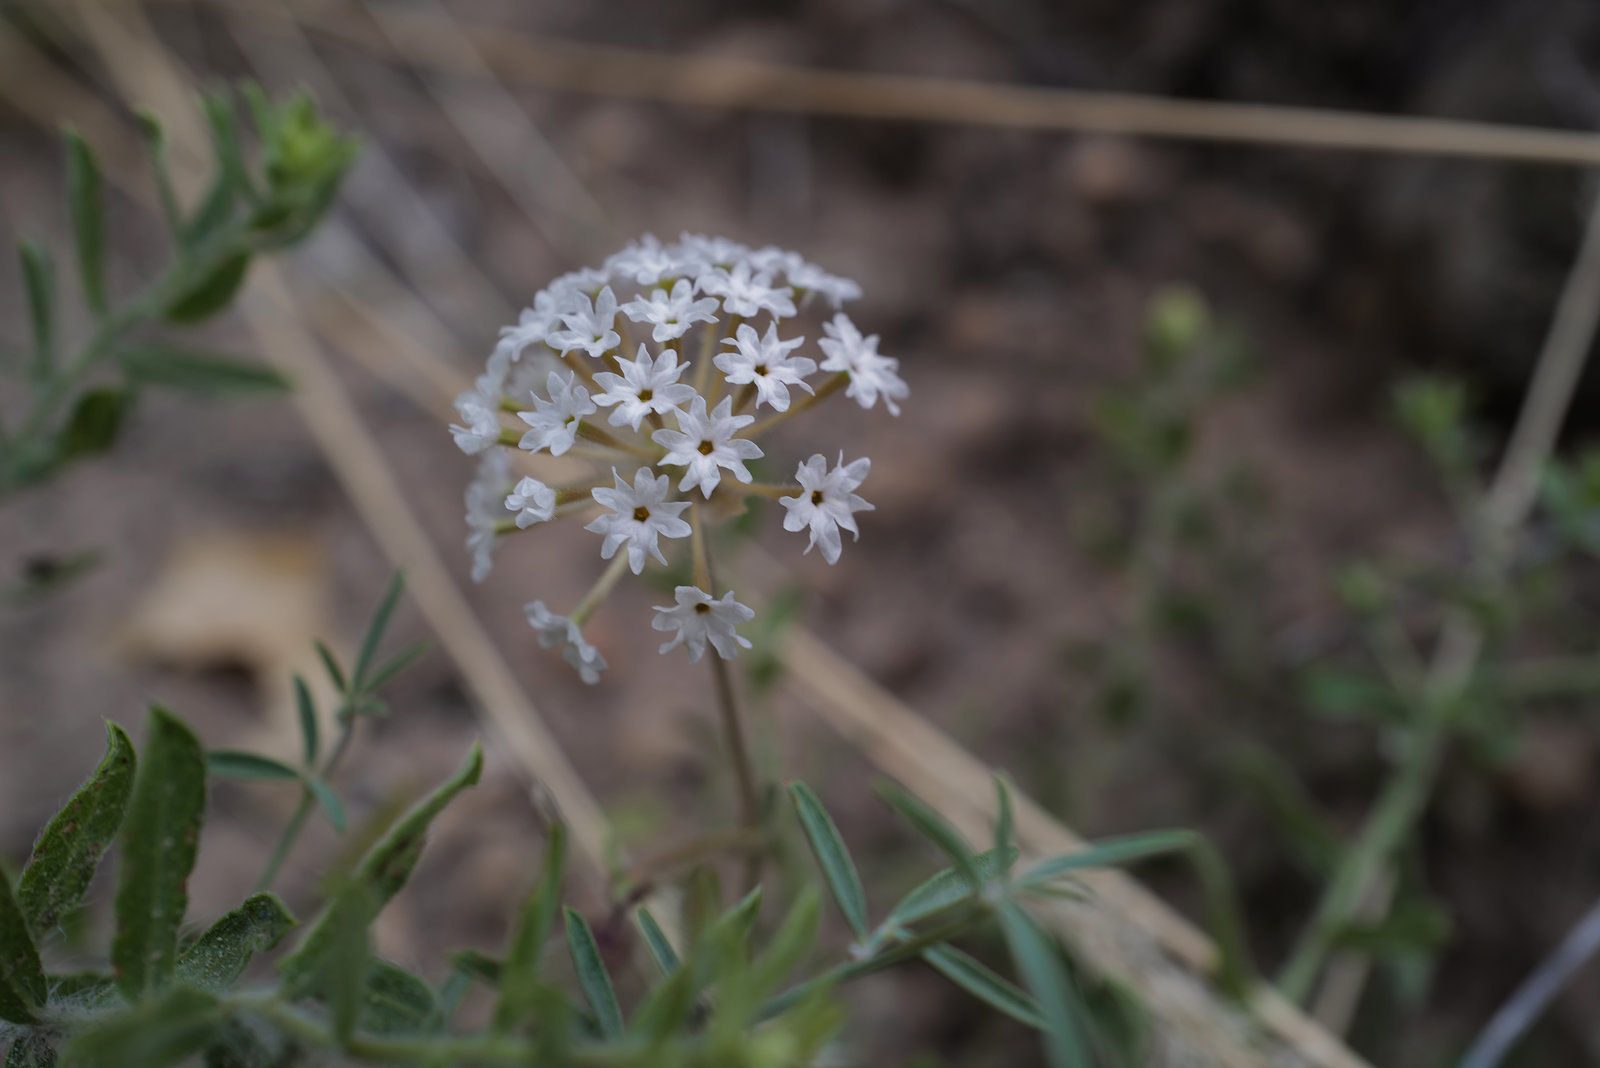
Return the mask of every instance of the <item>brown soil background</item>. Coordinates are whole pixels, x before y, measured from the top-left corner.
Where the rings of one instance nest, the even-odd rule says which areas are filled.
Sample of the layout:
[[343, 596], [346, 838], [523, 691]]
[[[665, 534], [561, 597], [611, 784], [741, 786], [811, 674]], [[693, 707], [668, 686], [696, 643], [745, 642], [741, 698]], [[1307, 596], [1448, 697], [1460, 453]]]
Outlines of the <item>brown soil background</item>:
[[[765, 515], [757, 539], [806, 593], [804, 620], [847, 657], [1091, 836], [1181, 824], [1211, 831], [1233, 862], [1262, 965], [1277, 964], [1313, 895], [1255, 808], [1208, 759], [1228, 741], [1254, 737], [1290, 758], [1341, 825], [1355, 828], [1382, 766], [1371, 733], [1310, 720], [1288, 691], [1249, 711], [1228, 707], [1178, 647], [1165, 726], [1107, 743], [1064, 652], [1072, 642], [1116, 640], [1105, 609], [1122, 591], [1074, 535], [1079, 515], [1109, 499], [1086, 418], [1094, 398], [1129, 377], [1138, 360], [1144, 302], [1164, 284], [1191, 283], [1250, 340], [1256, 383], [1212, 413], [1198, 449], [1200, 471], [1248, 465], [1269, 499], [1253, 583], [1275, 664], [1337, 623], [1328, 577], [1339, 562], [1391, 552], [1451, 553], [1450, 519], [1425, 464], [1381, 416], [1386, 386], [1407, 367], [1446, 367], [1471, 375], [1492, 421], [1512, 414], [1582, 220], [1582, 185], [1558, 169], [681, 108], [531, 90], [513, 96], [606, 218], [606, 231], [558, 248], [479, 166], [416, 74], [320, 38], [317, 51], [354, 107], [333, 112], [384, 152], [509, 300], [523, 301], [557, 272], [593, 262], [640, 232], [706, 231], [793, 248], [865, 286], [851, 314], [900, 360], [913, 394], [901, 419], [843, 408], [781, 442], [793, 455], [840, 449], [874, 458], [862, 537], [831, 570]], [[389, 571], [292, 409], [282, 402], [211, 404], [151, 394], [116, 451], [0, 508], [4, 566], [98, 545], [107, 562], [65, 594], [0, 616], [0, 856], [11, 864], [97, 756], [103, 718], [137, 726], [149, 701], [171, 705], [213, 744], [293, 750], [272, 710], [315, 633], [350, 651]], [[1585, 48], [1600, 42], [1593, 14], [1563, 3], [1351, 3], [1326, 11], [1273, 0], [1013, 3], [465, 3], [462, 17], [594, 42], [866, 70], [1588, 128], [1600, 115]], [[1452, 909], [1455, 928], [1422, 1008], [1405, 1017], [1380, 979], [1353, 1041], [1379, 1063], [1444, 1064], [1600, 890], [1593, 733], [1567, 716], [1530, 723], [1511, 772], [1454, 767], [1421, 844], [1429, 888]], [[570, 754], [637, 850], [731, 818], [701, 671], [656, 655], [647, 610], [659, 591], [627, 582], [590, 629], [614, 670], [593, 689], [537, 649], [520, 615], [525, 600], [571, 604], [598, 570], [590, 537], [572, 528], [506, 547], [472, 601]], [[382, 950], [439, 976], [444, 950], [465, 944], [494, 949], [537, 856], [538, 826], [508, 763], [491, 749], [487, 779], [442, 821], [420, 878], [382, 921]], [[986, 1019], [932, 976], [913, 973], [865, 985], [844, 1057], [858, 1065], [1033, 1063], [1037, 1049], [1020, 1029]], [[341, 780], [358, 821], [448, 773], [479, 729], [450, 662], [435, 651], [391, 691], [394, 714], [367, 733]], [[864, 858], [876, 906], [907, 888], [935, 863], [884, 814], [861, 760], [778, 701], [766, 749], [777, 771], [816, 784]], [[461, 544], [460, 492], [471, 470], [439, 423], [364, 369], [340, 366], [367, 422], [439, 545]], [[219, 912], [247, 888], [292, 799], [271, 787], [218, 786], [193, 891], [196, 915]], [[166, 44], [210, 82], [249, 75], [286, 88], [299, 60], [249, 19], [178, 5], [151, 12]], [[68, 247], [56, 141], [0, 107], [0, 238], [35, 237]], [[1593, 975], [1569, 990], [1530, 1045], [1526, 1064], [1584, 1064], [1596, 1054]], [[117, 199], [113, 274], [124, 293], [164, 254], [152, 220]], [[364, 169], [338, 212], [359, 236], [406, 218]], [[283, 886], [305, 908], [339, 845], [319, 827]], [[441, 300], [466, 370], [502, 325]], [[314, 285], [349, 277], [336, 245], [322, 240], [299, 255]], [[21, 341], [15, 265], [0, 259], [0, 335]], [[152, 597], [172, 596], [206, 625], [174, 637], [153, 620]], [[1147, 873], [1183, 908], [1197, 903], [1180, 868]], [[1071, 780], [1089, 759], [1102, 785], [1076, 801]], [[397, 617], [395, 644], [424, 635], [409, 607]], [[79, 52], [64, 59], [104, 93], [101, 72]], [[173, 593], [176, 573], [219, 597]], [[598, 886], [577, 887], [589, 909], [604, 909]], [[1574, 428], [1593, 425], [1586, 392]]]

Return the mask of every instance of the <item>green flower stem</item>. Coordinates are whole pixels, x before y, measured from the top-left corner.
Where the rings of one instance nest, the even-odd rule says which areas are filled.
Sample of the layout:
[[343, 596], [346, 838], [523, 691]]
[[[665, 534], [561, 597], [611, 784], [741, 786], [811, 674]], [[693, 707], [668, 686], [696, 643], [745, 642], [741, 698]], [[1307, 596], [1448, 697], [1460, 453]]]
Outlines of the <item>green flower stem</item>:
[[641, 445], [623, 440], [585, 419], [578, 423], [577, 436], [603, 446], [620, 451], [641, 459], [648, 463], [658, 460], [663, 454], [659, 447], [652, 450]]
[[[301, 832], [316, 804], [315, 796], [309, 788], [303, 786], [300, 800], [257, 883], [254, 892], [259, 893], [269, 889]], [[340, 734], [336, 744], [322, 768], [320, 775], [325, 781], [330, 778], [348, 751], [353, 735], [355, 717], [343, 713], [340, 717], [341, 727]]]
[[573, 609], [568, 617], [581, 627], [605, 599], [620, 579], [624, 571], [628, 569], [628, 554], [624, 551], [619, 551], [607, 568], [578, 606]]
[[868, 975], [919, 956], [925, 950], [971, 931], [976, 914], [974, 910], [959, 919], [896, 943], [885, 950], [863, 960], [847, 961], [778, 995], [764, 1005], [758, 1014], [758, 1020], [768, 1020], [788, 1010], [816, 992]]
[[793, 402], [787, 410], [777, 413], [744, 428], [735, 434], [736, 437], [753, 439], [775, 426], [816, 405], [850, 382], [849, 373], [841, 371], [831, 377], [812, 393]]
[[[750, 750], [742, 709], [735, 692], [727, 662], [714, 649], [708, 657], [711, 662], [722, 726], [738, 792], [740, 811], [740, 827], [759, 834], [761, 820], [760, 804], [756, 773]], [[758, 880], [763, 855], [759, 851], [751, 854], [747, 859], [744, 879], [746, 890], [752, 889]]]

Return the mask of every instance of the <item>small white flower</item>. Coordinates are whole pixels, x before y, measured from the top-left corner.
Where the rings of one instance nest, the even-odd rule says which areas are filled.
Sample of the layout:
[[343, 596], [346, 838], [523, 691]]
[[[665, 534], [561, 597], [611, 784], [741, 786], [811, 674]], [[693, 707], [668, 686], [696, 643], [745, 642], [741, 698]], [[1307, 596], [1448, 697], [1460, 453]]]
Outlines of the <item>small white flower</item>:
[[571, 310], [562, 313], [560, 319], [566, 330], [553, 332], [545, 340], [550, 346], [563, 353], [582, 348], [590, 357], [597, 358], [620, 343], [620, 337], [613, 327], [616, 312], [618, 307], [616, 298], [610, 286], [605, 286], [591, 303], [587, 294], [579, 293], [572, 298]]
[[560, 456], [573, 446], [583, 416], [597, 410], [586, 389], [575, 382], [576, 374], [550, 371], [546, 380], [551, 399], [545, 400], [536, 393], [531, 394], [535, 411], [518, 411], [517, 416], [531, 427], [519, 440], [519, 448], [535, 452], [547, 447], [553, 456]]
[[621, 375], [602, 371], [595, 376], [596, 383], [606, 391], [593, 397], [594, 403], [604, 407], [616, 406], [609, 419], [612, 425], [627, 424], [636, 431], [642, 420], [650, 413], [663, 414], [676, 410], [697, 395], [692, 385], [678, 383], [678, 379], [689, 364], [678, 365], [676, 351], [667, 348], [653, 361], [644, 345], [639, 345], [636, 361], [618, 360]]
[[860, 299], [863, 290], [854, 280], [829, 273], [813, 264], [801, 260], [796, 264], [787, 268], [786, 279], [791, 285], [809, 294], [814, 293], [822, 295], [837, 310], [844, 301]]
[[491, 369], [518, 361], [527, 347], [544, 342], [552, 330], [559, 324], [562, 313], [572, 310], [565, 294], [547, 289], [536, 294], [533, 305], [520, 311], [517, 325], [501, 327], [499, 341], [490, 359]]
[[797, 315], [790, 286], [774, 287], [770, 276], [764, 273], [753, 273], [750, 263], [742, 260], [729, 269], [714, 268], [700, 275], [695, 282], [700, 291], [722, 298], [724, 307], [730, 314], [749, 317], [765, 310], [780, 318]]
[[892, 415], [897, 416], [901, 413], [895, 401], [908, 395], [910, 389], [897, 373], [898, 360], [877, 353], [878, 335], [864, 337], [845, 314], [840, 313], [822, 327], [826, 336], [817, 342], [828, 358], [820, 365], [823, 371], [849, 373], [851, 381], [845, 393], [865, 409], [871, 409], [881, 393], [885, 405]]
[[556, 492], [554, 488], [532, 477], [523, 477], [506, 497], [504, 503], [507, 510], [516, 514], [515, 523], [522, 530], [539, 523], [549, 521], [554, 515], [556, 504]]
[[718, 301], [711, 297], [696, 300], [694, 283], [687, 279], [680, 279], [675, 282], [669, 295], [665, 289], [654, 289], [648, 299], [639, 296], [620, 306], [619, 310], [631, 320], [653, 324], [652, 339], [658, 343], [681, 338], [690, 326], [698, 322], [714, 323], [718, 318], [711, 313], [719, 307]]
[[677, 646], [685, 644], [691, 662], [696, 662], [703, 656], [708, 640], [722, 659], [733, 659], [741, 648], [751, 648], [751, 641], [736, 633], [735, 627], [754, 618], [753, 610], [735, 600], [731, 590], [719, 599], [714, 599], [695, 586], [676, 586], [675, 591], [676, 606], [655, 606], [656, 615], [652, 621], [652, 628], [663, 631], [677, 630], [676, 636], [659, 647], [662, 654]]
[[783, 341], [777, 337], [777, 325], [772, 323], [763, 337], [747, 324], [739, 326], [735, 339], [724, 339], [725, 344], [736, 345], [736, 350], [717, 355], [713, 361], [715, 366], [725, 374], [727, 383], [737, 385], [752, 384], [757, 388], [757, 406], [764, 403], [781, 412], [789, 408], [790, 400], [787, 385], [792, 383], [811, 393], [812, 387], [804, 381], [804, 377], [817, 371], [817, 364], [809, 357], [792, 357], [787, 354], [802, 344], [805, 338]]
[[525, 615], [538, 636], [539, 644], [546, 649], [561, 648], [564, 660], [579, 673], [584, 683], [591, 685], [596, 684], [608, 664], [595, 647], [585, 640], [578, 625], [566, 616], [551, 612], [541, 600], [525, 605]]
[[497, 536], [496, 525], [506, 517], [503, 504], [510, 479], [509, 454], [499, 449], [485, 455], [465, 492], [466, 523], [470, 533], [466, 543], [472, 554], [473, 563], [471, 574], [473, 581], [482, 582], [492, 569], [492, 554]]
[[597, 517], [584, 528], [603, 535], [602, 559], [610, 559], [625, 541], [628, 546], [629, 566], [635, 575], [642, 572], [647, 554], [666, 564], [658, 543], [658, 537], [679, 538], [691, 534], [691, 526], [678, 515], [691, 505], [687, 501], [668, 502], [664, 499], [670, 491], [670, 479], [667, 475], [657, 476], [646, 466], [636, 471], [631, 489], [613, 467], [615, 488], [597, 487], [592, 492], [592, 498], [615, 514]]
[[675, 412], [679, 430], [661, 429], [651, 434], [651, 440], [669, 451], [658, 462], [663, 465], [684, 466], [688, 469], [677, 487], [684, 492], [697, 485], [708, 499], [721, 480], [720, 468], [727, 468], [740, 482], [749, 483], [753, 478], [744, 461], [762, 456], [763, 452], [755, 442], [733, 436], [737, 430], [755, 421], [752, 415], [731, 415], [732, 397], [724, 397], [708, 416], [704, 397], [696, 395], [688, 412], [680, 409]]
[[638, 241], [629, 245], [606, 260], [605, 269], [609, 275], [620, 277], [642, 286], [653, 285], [665, 278], [678, 274], [679, 259], [652, 235], [647, 234]]
[[853, 518], [853, 512], [875, 509], [873, 505], [853, 493], [868, 474], [871, 459], [861, 458], [845, 466], [841, 452], [838, 465], [830, 472], [822, 454], [815, 454], [797, 468], [796, 477], [803, 492], [797, 496], [780, 498], [778, 502], [788, 510], [783, 525], [785, 530], [796, 532], [809, 527], [810, 537], [806, 551], [820, 544], [823, 557], [830, 564], [836, 563], [842, 551], [841, 527], [859, 537], [859, 530]]
[[462, 420], [462, 424], [451, 424], [450, 430], [457, 446], [468, 455], [476, 455], [493, 446], [499, 441], [501, 427], [496, 410], [479, 391], [469, 391], [461, 394], [455, 399], [453, 406]]
[[574, 294], [591, 295], [599, 291], [609, 280], [608, 272], [600, 269], [585, 267], [559, 276], [548, 285], [547, 289], [556, 294], [564, 301], [570, 300]]
[[747, 246], [724, 237], [685, 233], [680, 234], [680, 241], [674, 249], [681, 263], [697, 267], [695, 274], [716, 266], [732, 266], [750, 252]]

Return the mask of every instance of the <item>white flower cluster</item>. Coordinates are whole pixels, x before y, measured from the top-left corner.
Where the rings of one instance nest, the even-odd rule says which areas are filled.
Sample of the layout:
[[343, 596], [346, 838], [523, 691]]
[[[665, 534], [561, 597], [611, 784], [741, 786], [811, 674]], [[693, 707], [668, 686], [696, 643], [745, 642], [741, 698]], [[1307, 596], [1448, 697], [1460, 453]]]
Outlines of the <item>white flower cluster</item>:
[[[865, 336], [839, 307], [862, 294], [859, 286], [775, 247], [753, 249], [725, 238], [686, 234], [667, 245], [648, 235], [609, 258], [602, 268], [577, 270], [553, 281], [501, 336], [481, 377], [454, 404], [461, 421], [449, 429], [462, 451], [485, 456], [465, 498], [475, 581], [489, 574], [492, 550], [503, 537], [570, 514], [596, 513], [584, 528], [601, 535], [600, 557], [614, 561], [586, 598], [565, 616], [534, 600], [526, 613], [544, 648], [558, 648], [586, 682], [596, 682], [607, 663], [580, 630], [626, 568], [639, 575], [650, 559], [667, 564], [663, 540], [690, 539], [694, 584], [676, 587], [674, 605], [657, 607], [653, 628], [675, 635], [660, 651], [684, 645], [692, 662], [710, 648], [727, 659], [751, 644], [735, 630], [755, 614], [729, 591], [715, 598], [704, 527], [751, 495], [775, 499], [785, 508], [784, 529], [805, 532], [830, 565], [842, 554], [842, 530], [859, 536], [854, 513], [873, 509], [856, 491], [871, 468], [867, 457], [831, 465], [821, 452], [799, 464], [792, 485], [759, 484], [747, 464], [764, 456], [757, 437], [838, 391], [868, 410], [880, 401], [895, 416], [908, 391], [894, 359], [877, 353], [878, 336]], [[601, 464], [599, 478], [558, 486], [510, 473], [511, 449], [584, 457]], [[821, 361], [801, 353], [806, 336], [785, 336], [819, 303], [830, 313], [816, 342]]]

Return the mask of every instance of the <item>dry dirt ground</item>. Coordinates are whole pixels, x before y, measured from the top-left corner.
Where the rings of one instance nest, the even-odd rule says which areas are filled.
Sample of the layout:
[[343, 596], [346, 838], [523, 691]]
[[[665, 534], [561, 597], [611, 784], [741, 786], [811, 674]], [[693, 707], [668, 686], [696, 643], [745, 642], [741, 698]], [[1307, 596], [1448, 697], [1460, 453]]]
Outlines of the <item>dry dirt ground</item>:
[[[381, 151], [510, 301], [642, 232], [708, 231], [792, 248], [865, 286], [855, 317], [898, 358], [913, 393], [901, 419], [844, 409], [780, 442], [786, 456], [841, 449], [874, 458], [862, 538], [830, 569], [765, 514], [755, 539], [804, 594], [803, 620], [863, 670], [1092, 835], [1181, 824], [1213, 831], [1234, 862], [1262, 960], [1275, 965], [1313, 893], [1271, 842], [1262, 815], [1190, 750], [1135, 733], [1108, 743], [1065, 652], [1074, 642], [1113, 641], [1120, 582], [1081, 547], [1077, 517], [1109, 496], [1088, 416], [1095, 398], [1134, 373], [1146, 299], [1167, 283], [1191, 283], [1250, 341], [1256, 381], [1208, 415], [1197, 469], [1249, 466], [1269, 501], [1252, 577], [1274, 658], [1333, 617], [1329, 572], [1351, 557], [1450, 544], [1447, 515], [1425, 465], [1380, 416], [1385, 387], [1403, 367], [1449, 365], [1477, 376], [1491, 416], [1509, 413], [1581, 218], [1576, 183], [1552, 172], [1278, 150], [1177, 146], [1106, 137], [698, 110], [521, 89], [513, 96], [606, 223], [574, 238], [560, 180], [510, 196], [478, 162], [430, 90], [481, 100], [482, 85], [423, 79], [360, 50], [314, 37], [322, 71], [267, 24], [175, 6], [153, 12], [167, 45], [211, 81], [251, 74], [277, 87], [332, 75], [346, 100], [328, 103], [372, 145], [337, 215], [341, 228], [372, 246], [382, 225], [424, 244], [373, 157]], [[136, 726], [152, 700], [179, 710], [211, 744], [291, 749], [282, 715], [287, 673], [311, 667], [312, 634], [349, 651], [390, 570], [291, 407], [281, 401], [214, 404], [150, 395], [114, 453], [0, 507], [5, 567], [83, 546], [103, 549], [105, 563], [62, 595], [0, 615], [0, 855], [12, 863], [96, 755], [104, 717]], [[1510, 4], [1410, 4], [1402, 19], [1377, 2], [1319, 16], [1276, 3], [1018, 4], [589, 5], [461, 3], [464, 16], [593, 41], [887, 71], [1584, 125], [1587, 87], [1541, 82], [1549, 40], [1584, 40], [1583, 18], [1556, 4], [1513, 23]], [[566, 749], [636, 848], [730, 818], [701, 671], [656, 655], [647, 610], [661, 591], [626, 583], [590, 629], [614, 670], [592, 689], [535, 646], [520, 607], [535, 597], [571, 604], [598, 570], [592, 540], [574, 528], [508, 547], [471, 602]], [[1418, 1024], [1394, 1030], [1387, 995], [1357, 1028], [1357, 1042], [1388, 1063], [1436, 1063], [1465, 1038], [1597, 890], [1591, 735], [1544, 744], [1575, 759], [1568, 790], [1532, 801], [1498, 781], [1450, 792], [1427, 833], [1428, 882], [1455, 912], [1455, 933]], [[403, 961], [436, 963], [455, 945], [494, 946], [536, 855], [537, 823], [509, 762], [491, 748], [488, 776], [442, 822], [420, 880], [384, 918], [379, 946]], [[393, 716], [366, 731], [342, 780], [353, 812], [367, 816], [445, 775], [479, 730], [453, 664], [436, 651], [392, 689]], [[1025, 1063], [1037, 1054], [1025, 1035], [979, 1018], [929, 975], [867, 986], [854, 1063]], [[366, 369], [339, 368], [417, 513], [469, 588], [459, 494], [471, 471], [441, 423]], [[902, 839], [873, 797], [864, 762], [780, 701], [765, 746], [773, 768], [819, 786], [887, 898], [933, 862]], [[1338, 818], [1354, 827], [1380, 768], [1370, 735], [1314, 723], [1282, 692], [1257, 716], [1222, 707], [1202, 690], [1183, 694], [1180, 738], [1230, 739], [1255, 730], [1301, 765]], [[196, 911], [214, 913], [243, 892], [293, 800], [271, 786], [217, 788], [194, 892]], [[60, 158], [52, 139], [0, 106], [0, 237], [39, 236], [65, 247]], [[116, 278], [128, 286], [162, 254], [150, 221], [118, 201]], [[1581, 1008], [1592, 984], [1563, 1001], [1541, 1039], [1550, 1063], [1577, 1063], [1594, 1036]], [[445, 313], [463, 370], [488, 350], [501, 323], [418, 284]], [[318, 828], [284, 885], [303, 906], [340, 846]], [[320, 239], [298, 261], [316, 285], [357, 284], [336, 240]], [[15, 270], [0, 262], [5, 340], [18, 341]], [[1180, 871], [1155, 870], [1158, 885], [1194, 905]], [[425, 636], [421, 620], [404, 608], [395, 643]], [[1091, 741], [1097, 790], [1073, 795]], [[103, 71], [85, 58], [80, 73], [104, 89]]]

